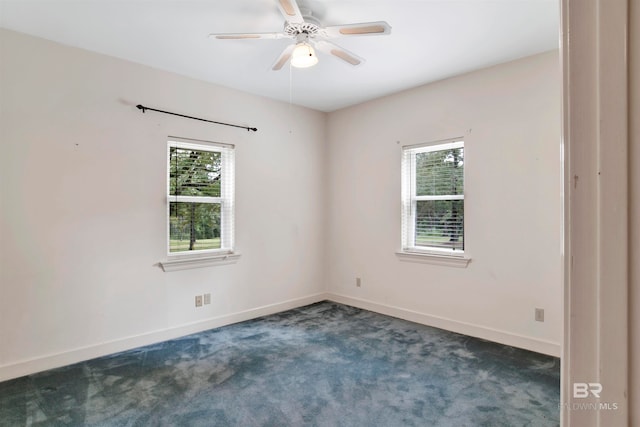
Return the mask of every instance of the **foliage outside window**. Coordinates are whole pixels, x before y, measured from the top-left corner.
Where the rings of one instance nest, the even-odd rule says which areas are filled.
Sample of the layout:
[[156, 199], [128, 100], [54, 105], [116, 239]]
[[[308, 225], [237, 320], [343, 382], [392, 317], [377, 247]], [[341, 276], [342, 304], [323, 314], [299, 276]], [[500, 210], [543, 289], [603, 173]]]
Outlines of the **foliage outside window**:
[[432, 252], [441, 254], [462, 255], [464, 250], [464, 142], [460, 140], [451, 140], [431, 144], [403, 147], [402, 175], [402, 188], [403, 224], [402, 237], [403, 251], [414, 252]]
[[179, 140], [170, 140], [168, 146], [168, 246], [170, 254], [215, 251], [225, 251], [229, 252], [233, 250], [233, 235], [234, 155], [233, 146], [200, 142], [196, 143]]

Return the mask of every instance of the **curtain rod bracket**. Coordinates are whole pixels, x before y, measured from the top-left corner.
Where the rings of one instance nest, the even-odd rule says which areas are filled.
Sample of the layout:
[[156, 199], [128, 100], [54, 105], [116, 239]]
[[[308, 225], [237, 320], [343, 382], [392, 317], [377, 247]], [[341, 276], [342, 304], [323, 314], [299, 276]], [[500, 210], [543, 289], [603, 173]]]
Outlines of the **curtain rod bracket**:
[[144, 113], [146, 113], [146, 110], [155, 111], [161, 113], [172, 115], [185, 118], [216, 124], [233, 127], [244, 129], [248, 131], [252, 131], [257, 132], [257, 128], [253, 127], [242, 126], [238, 125], [221, 122], [194, 117], [162, 110], [152, 108], [148, 107], [138, 104], [136, 107]]

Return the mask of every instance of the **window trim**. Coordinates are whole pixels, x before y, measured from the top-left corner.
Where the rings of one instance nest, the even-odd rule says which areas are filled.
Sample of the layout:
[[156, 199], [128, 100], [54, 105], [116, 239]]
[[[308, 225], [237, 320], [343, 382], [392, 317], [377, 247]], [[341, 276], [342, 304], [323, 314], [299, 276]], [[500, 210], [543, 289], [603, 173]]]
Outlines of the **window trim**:
[[[431, 246], [415, 246], [415, 212], [417, 202], [423, 200], [465, 200], [465, 194], [440, 196], [436, 195], [429, 196], [417, 196], [415, 183], [415, 155], [420, 153], [440, 151], [455, 148], [465, 148], [465, 137], [458, 137], [419, 144], [405, 145], [401, 147], [401, 216], [402, 225], [401, 236], [401, 249], [395, 253], [402, 261], [420, 262], [461, 267], [466, 267], [471, 260], [468, 256], [466, 245], [466, 211], [463, 217], [463, 229], [464, 249], [442, 248]], [[463, 172], [463, 180], [466, 180], [466, 167]], [[407, 156], [412, 156], [408, 161]]]
[[401, 261], [417, 263], [422, 263], [446, 266], [462, 268], [466, 268], [471, 261], [471, 258], [462, 255], [456, 256], [445, 254], [438, 254], [426, 252], [400, 251], [397, 251], [396, 255]]
[[239, 253], [227, 252], [226, 253], [210, 254], [203, 256], [202, 255], [198, 256], [194, 255], [175, 258], [175, 257], [158, 263], [164, 272], [168, 272], [189, 269], [206, 267], [220, 265], [226, 265], [235, 263], [241, 256]]
[[[164, 271], [171, 271], [234, 262], [240, 255], [235, 252], [235, 232], [234, 228], [235, 218], [235, 145], [223, 143], [170, 136], [167, 139], [166, 170], [165, 174], [167, 179], [166, 186], [166, 255], [169, 260], [159, 263]], [[169, 194], [170, 184], [170, 166], [171, 158], [170, 154], [173, 147], [197, 150], [217, 152], [221, 153], [223, 180], [231, 180], [231, 188], [222, 181], [220, 197], [177, 196]], [[220, 204], [221, 225], [220, 248], [189, 251], [171, 252], [170, 243], [170, 202], [193, 202], [216, 203]]]

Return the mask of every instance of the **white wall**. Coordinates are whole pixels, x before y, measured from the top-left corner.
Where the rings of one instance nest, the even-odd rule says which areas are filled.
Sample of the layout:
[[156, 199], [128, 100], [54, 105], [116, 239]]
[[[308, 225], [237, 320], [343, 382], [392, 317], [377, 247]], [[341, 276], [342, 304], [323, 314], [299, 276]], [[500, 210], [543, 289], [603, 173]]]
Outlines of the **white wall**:
[[[560, 143], [561, 133], [561, 76], [558, 52], [549, 52], [432, 84], [332, 113], [328, 121], [329, 241], [327, 247], [328, 287], [338, 300], [461, 332], [559, 356], [562, 337], [562, 288], [561, 229], [562, 215]], [[400, 248], [400, 146], [439, 140], [460, 136], [465, 138], [465, 246], [472, 263], [465, 269], [399, 261], [394, 252]], [[535, 307], [545, 309], [545, 323], [534, 322]], [[362, 288], [355, 287], [355, 277], [362, 277]]]
[[[318, 300], [323, 289], [325, 115], [161, 71], [12, 32], [0, 30], [0, 202], [0, 380], [94, 356]], [[237, 264], [165, 273], [156, 264], [166, 258], [166, 143], [168, 135], [236, 144], [237, 169], [236, 244], [241, 257]], [[134, 107], [137, 103], [215, 120], [257, 126], [255, 133], [149, 112], [144, 115]], [[195, 309], [194, 295], [211, 292], [213, 304]]]

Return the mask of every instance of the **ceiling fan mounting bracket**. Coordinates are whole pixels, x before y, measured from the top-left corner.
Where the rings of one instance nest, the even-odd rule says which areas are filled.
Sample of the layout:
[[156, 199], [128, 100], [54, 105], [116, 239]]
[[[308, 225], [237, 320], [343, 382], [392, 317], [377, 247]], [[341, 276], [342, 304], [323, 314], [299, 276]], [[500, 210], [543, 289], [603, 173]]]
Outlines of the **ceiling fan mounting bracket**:
[[306, 34], [310, 36], [313, 36], [318, 33], [320, 27], [317, 24], [310, 22], [299, 23], [287, 23], [285, 26], [284, 33], [291, 37], [295, 37], [301, 34]]

